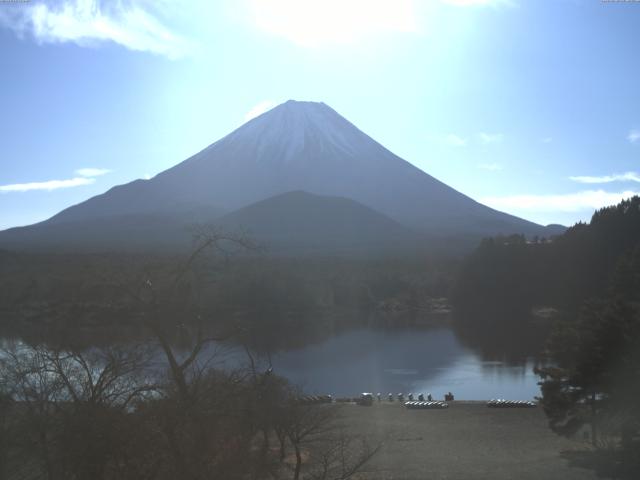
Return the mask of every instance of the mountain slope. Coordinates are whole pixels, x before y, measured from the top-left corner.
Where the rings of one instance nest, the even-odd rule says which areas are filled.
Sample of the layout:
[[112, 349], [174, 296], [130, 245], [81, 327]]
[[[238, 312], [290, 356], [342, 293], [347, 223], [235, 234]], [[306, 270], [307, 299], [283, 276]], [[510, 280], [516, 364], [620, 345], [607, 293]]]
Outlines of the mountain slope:
[[142, 251], [150, 250], [157, 251], [168, 251], [188, 247], [192, 238], [192, 230], [195, 224], [203, 223], [204, 219], [200, 216], [194, 218], [180, 214], [144, 213], [135, 213], [74, 220], [66, 222], [44, 222], [31, 226], [13, 228], [0, 232], [0, 243], [3, 247], [15, 250], [30, 250], [72, 252]]
[[105, 251], [114, 250], [157, 251], [187, 248], [192, 244], [192, 235], [196, 224], [209, 224], [228, 232], [236, 232], [247, 236], [266, 248], [270, 253], [334, 253], [386, 251], [419, 247], [421, 240], [420, 235], [377, 212], [350, 199], [315, 195], [299, 191], [278, 195], [247, 206], [220, 218], [206, 217], [199, 210], [191, 217], [179, 214], [141, 213], [59, 222], [46, 222], [36, 226], [11, 229], [0, 234], [2, 243], [14, 249], [54, 249], [58, 251]]
[[477, 231], [487, 233], [539, 232], [540, 227], [530, 222], [496, 211], [478, 203], [447, 186], [392, 153], [359, 130], [329, 107], [321, 103], [289, 101], [254, 119], [187, 160], [147, 181], [140, 180], [115, 188], [108, 192], [62, 212], [49, 220], [55, 222], [91, 218], [102, 215], [161, 211], [183, 204], [206, 205], [230, 211], [277, 194], [298, 190], [319, 194], [351, 198], [401, 222], [428, 231]]
[[[146, 217], [158, 219], [168, 216], [170, 225], [187, 215], [190, 219], [209, 220], [259, 201], [291, 191], [305, 191], [313, 194], [347, 198], [360, 203], [406, 226], [433, 237], [463, 236], [469, 238], [498, 234], [523, 233], [531, 235], [548, 235], [544, 227], [489, 208], [456, 191], [390, 152], [323, 103], [289, 101], [252, 120], [190, 158], [148, 180], [139, 180], [113, 188], [107, 192], [63, 211], [41, 224], [20, 230], [20, 237], [26, 241], [32, 236], [37, 236], [46, 244], [43, 232], [53, 228], [57, 241], [65, 243], [65, 227], [70, 240], [80, 236], [83, 222], [112, 225], [101, 238], [108, 243], [111, 232], [119, 228], [125, 232], [116, 235], [126, 235], [125, 225], [118, 226], [118, 219], [136, 217], [144, 224]], [[9, 238], [16, 239], [16, 231], [0, 232], [0, 246]], [[156, 236], [162, 232], [151, 229]]]

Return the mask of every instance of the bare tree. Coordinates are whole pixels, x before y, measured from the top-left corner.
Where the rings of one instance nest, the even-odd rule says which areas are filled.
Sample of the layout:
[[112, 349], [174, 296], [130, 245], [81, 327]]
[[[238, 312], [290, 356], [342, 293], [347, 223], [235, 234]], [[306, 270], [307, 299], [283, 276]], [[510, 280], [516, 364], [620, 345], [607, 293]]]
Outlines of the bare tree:
[[370, 445], [364, 438], [356, 436], [348, 435], [342, 428], [338, 433], [332, 436], [316, 454], [316, 459], [310, 469], [309, 477], [314, 480], [346, 480], [361, 472], [365, 466], [378, 452], [382, 448], [382, 444]]
[[[183, 478], [209, 478], [214, 471], [218, 475], [228, 467], [228, 459], [232, 457], [224, 440], [224, 433], [215, 428], [232, 430], [228, 422], [235, 423], [234, 439], [228, 438], [236, 443], [236, 452], [247, 451], [252, 435], [252, 426], [243, 426], [246, 417], [240, 417], [228, 407], [233, 404], [231, 395], [243, 389], [245, 377], [236, 373], [224, 376], [211, 369], [216, 357], [211, 346], [230, 337], [233, 332], [204, 333], [213, 329], [214, 322], [207, 318], [207, 311], [200, 306], [212, 279], [207, 268], [212, 266], [204, 260], [221, 259], [225, 262], [238, 250], [255, 250], [257, 246], [243, 236], [226, 234], [220, 231], [201, 227], [194, 232], [194, 250], [167, 273], [153, 275], [149, 273], [136, 281], [121, 282], [121, 286], [134, 301], [141, 314], [145, 326], [153, 333], [166, 360], [168, 379], [161, 404], [156, 405], [161, 414], [160, 428], [165, 438], [169, 455], [173, 460], [173, 470]], [[186, 352], [175, 348], [171, 342], [175, 333], [193, 331], [192, 342]]]
[[[17, 435], [13, 437], [8, 449], [16, 452], [14, 465], [29, 464], [42, 471], [46, 479], [56, 479], [53, 458], [52, 445], [55, 434], [56, 422], [53, 412], [62, 387], [60, 380], [54, 376], [48, 374], [46, 352], [44, 348], [33, 348], [22, 345], [15, 345], [3, 350], [0, 356], [0, 371], [7, 394], [21, 409], [21, 420]], [[24, 455], [29, 449], [31, 445], [30, 455]]]
[[[361, 436], [349, 435], [341, 422], [342, 406], [327, 404], [303, 404], [299, 401], [287, 407], [284, 427], [287, 439], [294, 449], [295, 455], [295, 465], [293, 469], [293, 479], [308, 478], [315, 480], [345, 480], [358, 473], [381, 448], [381, 444], [372, 446]], [[303, 475], [303, 465], [305, 470]]]
[[111, 348], [84, 353], [58, 350], [37, 346], [18, 345], [2, 352], [1, 370], [3, 379], [12, 401], [17, 403], [16, 414], [20, 434], [13, 438], [12, 451], [21, 452], [21, 460], [13, 463], [41, 471], [44, 478], [103, 478], [103, 474], [118, 452], [126, 445], [118, 428], [128, 425], [126, 419], [135, 401], [141, 401], [157, 389], [146, 372], [146, 352], [139, 348]]
[[[198, 373], [202, 373], [204, 369], [196, 367], [201, 355], [208, 345], [228, 339], [232, 333], [226, 332], [215, 335], [205, 335], [204, 314], [198, 307], [203, 293], [204, 275], [196, 269], [198, 262], [210, 254], [227, 261], [230, 256], [240, 250], [258, 250], [258, 245], [242, 235], [228, 234], [211, 227], [194, 227], [194, 250], [163, 278], [152, 279], [149, 273], [136, 281], [120, 282], [120, 286], [136, 303], [142, 314], [144, 324], [155, 336], [166, 358], [171, 378], [184, 402], [188, 402], [190, 395], [189, 388], [197, 384]], [[170, 329], [180, 328], [184, 330], [190, 326], [195, 327], [196, 331], [190, 351], [185, 356], [179, 356], [171, 345]], [[212, 322], [207, 322], [206, 327], [211, 327]]]
[[338, 406], [318, 405], [306, 405], [299, 403], [293, 404], [288, 408], [289, 423], [286, 429], [286, 433], [287, 437], [294, 449], [296, 461], [294, 471], [294, 480], [299, 480], [303, 461], [302, 452], [305, 445], [317, 441], [324, 436], [326, 436], [334, 430], [334, 423], [337, 413]]
[[8, 478], [9, 441], [9, 438], [11, 434], [9, 428], [9, 417], [13, 402], [3, 383], [4, 378], [2, 370], [0, 369], [0, 382], [0, 480], [4, 480]]
[[[205, 301], [212, 288], [211, 259], [226, 260], [237, 250], [254, 249], [254, 245], [244, 238], [201, 229], [193, 252], [168, 269], [166, 263], [134, 273], [131, 268], [117, 285], [120, 292], [126, 292], [127, 317], [138, 318], [158, 342], [154, 344], [79, 350], [17, 344], [0, 355], [0, 474], [7, 452], [20, 452], [20, 460], [10, 462], [10, 479], [34, 474], [45, 479], [152, 480], [223, 478], [227, 480], [274, 478], [346, 479], [356, 474], [376, 451], [356, 437], [348, 437], [338, 425], [336, 405], [302, 405], [299, 393], [273, 371], [270, 363], [265, 370], [247, 345], [248, 368], [217, 369], [217, 345], [237, 334], [232, 326], [214, 330]], [[285, 460], [287, 447], [295, 452], [295, 467], [288, 469]], [[190, 336], [188, 346], [176, 346], [176, 333]], [[6, 435], [5, 421], [16, 426], [21, 435]], [[280, 451], [270, 449], [275, 436]], [[10, 439], [10, 445], [3, 445], [3, 439]], [[162, 376], [158, 365], [166, 367]], [[25, 468], [12, 469], [19, 464]]]

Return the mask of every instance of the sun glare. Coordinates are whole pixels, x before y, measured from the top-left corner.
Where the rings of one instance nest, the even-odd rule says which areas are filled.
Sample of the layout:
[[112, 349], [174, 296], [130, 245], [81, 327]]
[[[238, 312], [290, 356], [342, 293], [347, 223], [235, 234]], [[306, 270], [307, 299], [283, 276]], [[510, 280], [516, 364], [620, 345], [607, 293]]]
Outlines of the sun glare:
[[305, 46], [318, 46], [328, 44], [347, 44], [356, 42], [376, 34], [394, 32], [415, 32], [417, 28], [414, 7], [412, 0], [354, 0], [350, 1], [338, 0], [251, 0], [250, 4], [257, 26], [265, 31], [285, 38], [297, 44]]

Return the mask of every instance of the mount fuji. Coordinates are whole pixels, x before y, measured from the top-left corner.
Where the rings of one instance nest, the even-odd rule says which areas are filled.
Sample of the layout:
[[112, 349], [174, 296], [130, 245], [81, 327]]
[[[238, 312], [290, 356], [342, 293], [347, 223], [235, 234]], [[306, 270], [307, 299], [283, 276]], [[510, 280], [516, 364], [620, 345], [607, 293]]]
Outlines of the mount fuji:
[[294, 101], [290, 100], [253, 119], [190, 158], [148, 180], [138, 180], [119, 186], [63, 211], [42, 223], [0, 232], [0, 246], [15, 248], [77, 248], [106, 250], [178, 245], [189, 237], [184, 226], [196, 222], [216, 223], [225, 226], [265, 232], [265, 219], [278, 219], [281, 211], [292, 211], [288, 203], [298, 204], [296, 215], [289, 215], [290, 223], [278, 221], [279, 237], [297, 238], [297, 248], [304, 248], [309, 236], [297, 235], [302, 218], [316, 220], [315, 230], [332, 232], [333, 247], [347, 234], [349, 245], [376, 243], [374, 239], [384, 237], [386, 246], [390, 238], [478, 238], [489, 235], [518, 233], [545, 236], [560, 232], [555, 228], [542, 226], [487, 207], [444, 184], [386, 149], [324, 103]]

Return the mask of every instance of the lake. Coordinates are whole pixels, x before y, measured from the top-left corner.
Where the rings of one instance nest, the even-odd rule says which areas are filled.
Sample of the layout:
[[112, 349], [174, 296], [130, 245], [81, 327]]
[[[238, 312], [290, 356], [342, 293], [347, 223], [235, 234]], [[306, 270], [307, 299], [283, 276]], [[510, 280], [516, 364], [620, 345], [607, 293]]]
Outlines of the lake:
[[[285, 377], [309, 394], [330, 394], [336, 397], [345, 396], [354, 397], [362, 392], [400, 393], [431, 393], [434, 398], [442, 399], [445, 393], [451, 391], [458, 400], [485, 400], [496, 398], [530, 400], [539, 395], [538, 377], [533, 373], [534, 358], [515, 363], [497, 360], [494, 354], [490, 361], [475, 349], [463, 344], [451, 328], [444, 326], [436, 328], [402, 328], [386, 329], [366, 327], [347, 330], [303, 347], [279, 351], [271, 357], [274, 372]], [[231, 368], [249, 363], [246, 354], [242, 348], [219, 345], [218, 366]], [[266, 369], [268, 363], [264, 357], [260, 359], [260, 368]], [[158, 352], [158, 362], [164, 364], [164, 355]]]
[[[461, 343], [449, 327], [424, 329], [383, 330], [364, 328], [341, 333], [321, 342], [300, 348], [277, 353], [272, 356], [274, 371], [300, 386], [309, 394], [331, 394], [335, 396], [355, 396], [362, 392], [400, 393], [430, 393], [436, 398], [442, 399], [445, 393], [451, 391], [458, 400], [484, 400], [495, 398], [530, 400], [539, 395], [538, 377], [533, 374], [533, 359], [517, 366], [500, 361], [488, 361]], [[237, 363], [243, 353], [236, 352], [227, 357], [226, 363]]]

